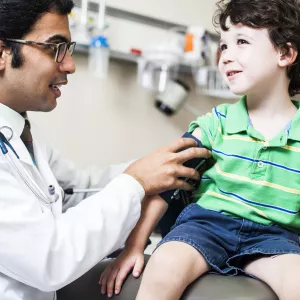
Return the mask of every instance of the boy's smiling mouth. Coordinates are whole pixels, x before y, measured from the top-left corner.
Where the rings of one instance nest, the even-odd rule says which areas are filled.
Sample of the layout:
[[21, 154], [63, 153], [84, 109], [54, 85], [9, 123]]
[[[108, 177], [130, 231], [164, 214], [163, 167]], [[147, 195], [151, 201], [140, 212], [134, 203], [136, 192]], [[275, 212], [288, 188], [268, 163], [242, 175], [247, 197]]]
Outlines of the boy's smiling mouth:
[[231, 71], [227, 71], [226, 74], [227, 77], [230, 78], [242, 72], [243, 71], [233, 70], [229, 70]]
[[242, 73], [242, 71], [236, 70], [230, 70], [226, 72], [226, 77], [227, 75], [228, 80], [231, 80], [237, 77], [238, 75], [238, 74]]

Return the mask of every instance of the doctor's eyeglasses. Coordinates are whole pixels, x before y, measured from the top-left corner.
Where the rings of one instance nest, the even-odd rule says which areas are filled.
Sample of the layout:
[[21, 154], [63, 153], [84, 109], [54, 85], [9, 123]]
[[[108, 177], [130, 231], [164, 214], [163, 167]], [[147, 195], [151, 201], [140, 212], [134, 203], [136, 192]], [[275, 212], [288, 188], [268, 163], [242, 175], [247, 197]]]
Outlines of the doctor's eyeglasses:
[[64, 59], [67, 51], [69, 51], [71, 57], [73, 53], [76, 45], [76, 42], [70, 42], [54, 43], [38, 42], [16, 39], [5, 38], [2, 40], [5, 40], [11, 42], [23, 44], [28, 45], [36, 45], [48, 47], [52, 49], [55, 53], [55, 60], [57, 63], [61, 63]]

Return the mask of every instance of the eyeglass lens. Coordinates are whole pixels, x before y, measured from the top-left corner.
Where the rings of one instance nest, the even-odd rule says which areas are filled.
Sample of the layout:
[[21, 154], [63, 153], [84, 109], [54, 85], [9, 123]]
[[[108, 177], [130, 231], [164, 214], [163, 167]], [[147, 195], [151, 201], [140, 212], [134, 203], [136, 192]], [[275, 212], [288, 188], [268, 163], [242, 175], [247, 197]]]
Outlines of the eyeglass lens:
[[72, 55], [75, 47], [75, 44], [72, 43], [70, 44], [65, 43], [60, 45], [58, 50], [57, 61], [58, 63], [62, 62], [66, 54], [67, 50], [69, 50], [70, 55]]

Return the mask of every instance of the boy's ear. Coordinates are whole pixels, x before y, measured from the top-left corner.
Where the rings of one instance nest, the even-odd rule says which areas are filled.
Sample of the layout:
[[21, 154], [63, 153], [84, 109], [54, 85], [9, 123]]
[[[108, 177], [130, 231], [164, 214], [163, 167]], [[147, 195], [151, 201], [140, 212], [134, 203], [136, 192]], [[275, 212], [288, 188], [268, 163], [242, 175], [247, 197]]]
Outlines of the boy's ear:
[[288, 67], [288, 66], [293, 64], [297, 58], [298, 54], [298, 52], [297, 48], [292, 45], [291, 43], [287, 43], [288, 49], [289, 50], [283, 49], [281, 49], [279, 55], [280, 55], [279, 60], [279, 66], [284, 67]]

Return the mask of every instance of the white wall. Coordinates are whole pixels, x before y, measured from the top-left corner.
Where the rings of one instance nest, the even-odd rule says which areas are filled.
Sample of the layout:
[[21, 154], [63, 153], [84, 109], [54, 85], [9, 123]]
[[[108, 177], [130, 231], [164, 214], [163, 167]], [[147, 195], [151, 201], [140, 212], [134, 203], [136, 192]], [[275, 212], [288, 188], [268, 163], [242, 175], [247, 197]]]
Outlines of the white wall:
[[212, 17], [215, 7], [216, 0], [147, 0], [107, 0], [107, 5], [141, 14], [160, 19], [176, 23], [185, 24], [196, 24], [204, 27], [213, 32], [214, 30], [212, 24]]
[[[74, 55], [77, 63], [77, 72], [69, 78], [69, 85], [63, 88], [63, 95], [58, 101], [58, 106], [52, 113], [31, 113], [33, 120], [44, 130], [45, 134], [55, 146], [61, 150], [63, 154], [69, 157], [80, 166], [84, 166], [93, 164], [100, 165], [106, 165], [112, 163], [121, 162], [144, 155], [155, 148], [164, 145], [181, 136], [187, 129], [188, 125], [195, 117], [190, 113], [183, 109], [174, 117], [168, 118], [154, 107], [154, 95], [136, 84], [136, 64], [111, 61], [108, 80], [104, 81], [97, 80], [89, 75], [87, 71], [87, 57], [82, 55]], [[188, 103], [198, 109], [201, 115], [220, 103], [218, 99], [200, 97], [193, 92], [189, 97]]]

